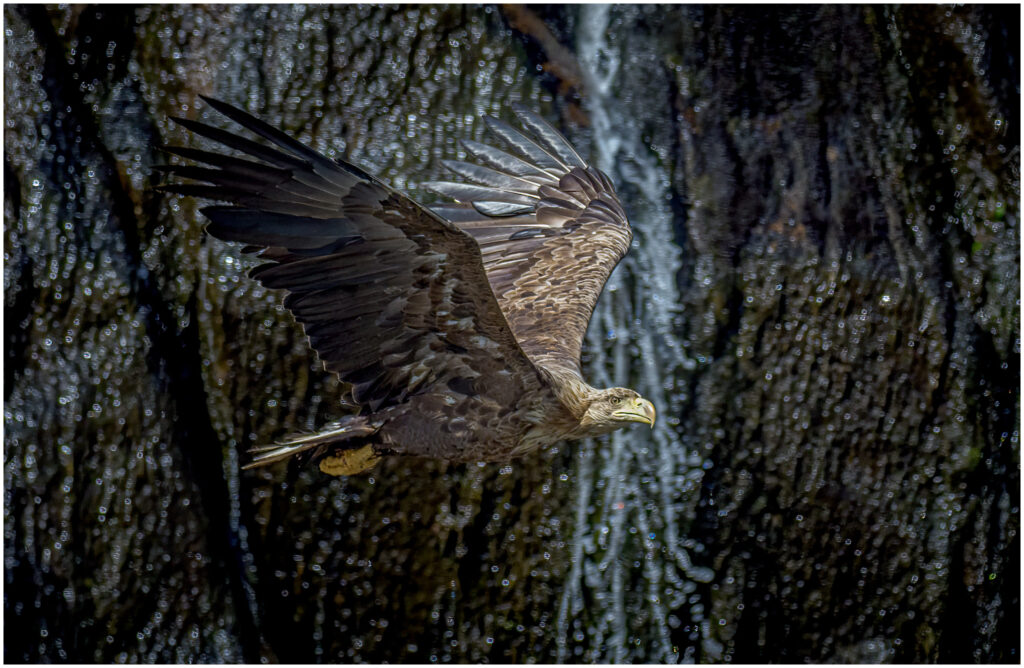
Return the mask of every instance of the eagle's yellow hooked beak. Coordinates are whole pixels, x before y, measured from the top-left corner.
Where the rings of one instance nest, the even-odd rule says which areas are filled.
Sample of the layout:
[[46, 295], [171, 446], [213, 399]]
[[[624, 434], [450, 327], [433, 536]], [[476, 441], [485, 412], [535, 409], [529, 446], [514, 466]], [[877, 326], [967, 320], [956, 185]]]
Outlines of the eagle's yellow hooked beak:
[[618, 420], [633, 421], [647, 424], [653, 428], [656, 417], [656, 411], [654, 405], [649, 401], [639, 397], [632, 401], [630, 406], [614, 412], [613, 417]]

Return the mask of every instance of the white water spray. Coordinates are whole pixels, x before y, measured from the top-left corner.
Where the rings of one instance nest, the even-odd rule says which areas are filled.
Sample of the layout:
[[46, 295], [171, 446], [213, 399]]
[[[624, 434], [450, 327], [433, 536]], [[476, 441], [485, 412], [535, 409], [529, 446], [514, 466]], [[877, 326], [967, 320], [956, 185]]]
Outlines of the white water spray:
[[[701, 606], [693, 597], [697, 582], [711, 581], [712, 571], [693, 565], [678, 530], [688, 501], [699, 486], [702, 458], [686, 449], [673, 427], [671, 416], [678, 411], [679, 398], [673, 396], [673, 377], [681, 369], [693, 368], [673, 328], [680, 301], [675, 279], [681, 265], [679, 248], [673, 241], [672, 214], [667, 204], [669, 179], [650, 148], [643, 143], [635, 119], [612, 93], [620, 84], [622, 58], [607, 38], [611, 10], [609, 5], [582, 6], [576, 43], [585, 85], [585, 106], [593, 127], [592, 161], [624, 190], [640, 194], [624, 202], [634, 231], [633, 248], [611, 277], [596, 309], [587, 336], [593, 359], [588, 372], [595, 387], [632, 386], [657, 405], [662, 416], [651, 436], [637, 429], [614, 432], [607, 444], [594, 442], [582, 450], [576, 483], [579, 487], [571, 569], [558, 613], [559, 662], [570, 659], [569, 628], [583, 610], [584, 590], [609, 613], [587, 621], [588, 647], [605, 649], [595, 660], [620, 663], [635, 660], [677, 662], [691, 656], [694, 649], [673, 646], [668, 621], [670, 611], [686, 605]], [[640, 639], [630, 630], [628, 616], [642, 613], [650, 627]], [[643, 351], [639, 360], [634, 359], [633, 349]], [[690, 617], [696, 622], [703, 617], [699, 611]], [[649, 645], [637, 654], [638, 642]]]

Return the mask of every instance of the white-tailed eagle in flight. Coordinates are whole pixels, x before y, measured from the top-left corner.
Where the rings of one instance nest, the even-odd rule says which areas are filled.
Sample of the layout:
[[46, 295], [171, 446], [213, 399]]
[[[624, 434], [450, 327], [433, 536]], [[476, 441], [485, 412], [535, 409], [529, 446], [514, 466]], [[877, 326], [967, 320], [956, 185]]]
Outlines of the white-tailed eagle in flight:
[[161, 185], [159, 190], [221, 202], [202, 209], [210, 236], [239, 243], [265, 261], [250, 273], [266, 287], [285, 291], [284, 305], [301, 325], [324, 366], [344, 381], [360, 410], [318, 431], [256, 450], [250, 467], [279, 461], [301, 452], [314, 457], [326, 474], [346, 475], [365, 470], [387, 455], [417, 455], [456, 461], [504, 461], [560, 441], [595, 436], [637, 422], [654, 426], [655, 407], [630, 388], [596, 389], [583, 380], [580, 363], [581, 345], [594, 308], [608, 276], [630, 247], [631, 229], [609, 177], [584, 161], [561, 134], [534, 112], [514, 106], [522, 131], [493, 118], [486, 123], [504, 149], [466, 140], [463, 147], [478, 163], [444, 161], [460, 181], [425, 184], [432, 190], [456, 200], [454, 204], [425, 207], [348, 162], [332, 160], [236, 107], [204, 97], [209, 105], [261, 139], [257, 141], [189, 119], [175, 119], [182, 127], [233, 150], [234, 154], [174, 146], [164, 149], [193, 163], [159, 168], [189, 181]]

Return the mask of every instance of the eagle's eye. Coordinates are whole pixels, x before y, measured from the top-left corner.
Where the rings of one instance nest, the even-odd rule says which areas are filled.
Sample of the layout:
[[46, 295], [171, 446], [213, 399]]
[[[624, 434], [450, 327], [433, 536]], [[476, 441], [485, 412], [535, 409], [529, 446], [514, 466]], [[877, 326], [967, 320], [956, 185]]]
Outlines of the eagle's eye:
[[621, 402], [623, 400], [619, 397], [613, 397], [611, 401], [613, 405], [619, 405]]

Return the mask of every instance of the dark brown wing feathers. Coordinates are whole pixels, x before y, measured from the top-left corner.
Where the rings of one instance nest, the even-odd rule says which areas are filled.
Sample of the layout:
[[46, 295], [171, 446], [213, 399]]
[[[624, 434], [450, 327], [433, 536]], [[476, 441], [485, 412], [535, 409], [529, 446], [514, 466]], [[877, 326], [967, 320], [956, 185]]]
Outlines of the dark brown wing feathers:
[[353, 385], [353, 398], [375, 410], [442, 383], [467, 388], [475, 378], [503, 376], [511, 385], [509, 393], [523, 395], [538, 390], [542, 382], [535, 367], [520, 349], [487, 282], [479, 247], [468, 234], [350, 164], [331, 160], [241, 110], [204, 97], [212, 107], [274, 145], [270, 147], [194, 121], [178, 121], [187, 128], [246, 155], [239, 158], [197, 149], [173, 147], [168, 151], [207, 166], [171, 166], [164, 169], [174, 175], [206, 182], [162, 185], [164, 191], [203, 196], [229, 203], [205, 208], [210, 235], [244, 243], [266, 261], [251, 272], [263, 285], [288, 291], [284, 304], [302, 325], [325, 367]]
[[425, 185], [460, 202], [427, 210], [351, 164], [328, 158], [243, 111], [204, 97], [210, 105], [265, 141], [254, 141], [196, 121], [176, 119], [182, 126], [241, 155], [184, 147], [165, 147], [168, 152], [201, 165], [169, 165], [163, 171], [193, 182], [168, 184], [159, 189], [226, 202], [203, 209], [212, 236], [247, 244], [244, 250], [266, 261], [251, 272], [263, 285], [288, 291], [284, 303], [304, 328], [325, 367], [353, 386], [353, 398], [373, 410], [398, 405], [414, 394], [453, 424], [470, 417], [467, 407], [449, 401], [449, 392], [471, 397], [478, 379], [487, 379], [490, 397], [512, 404], [531, 396], [546, 398], [547, 376], [542, 377], [535, 364], [579, 375], [580, 348], [593, 308], [611, 271], [628, 249], [632, 232], [607, 175], [587, 165], [566, 140], [539, 115], [516, 107], [524, 132], [492, 118], [486, 123], [507, 150], [467, 140], [462, 146], [477, 163], [447, 160], [446, 166], [464, 182], [440, 182]]
[[476, 185], [435, 182], [424, 184], [428, 188], [462, 203], [435, 205], [433, 210], [473, 236], [479, 244], [488, 278], [522, 349], [535, 361], [550, 367], [555, 365], [578, 375], [580, 350], [593, 309], [611, 271], [627, 251], [632, 237], [627, 217], [606, 174], [586, 164], [564, 138], [538, 115], [516, 105], [515, 110], [528, 135], [496, 119], [487, 119], [488, 127], [512, 153], [476, 142], [462, 142], [468, 153], [486, 166], [472, 170], [463, 162], [445, 163], [448, 168]]

